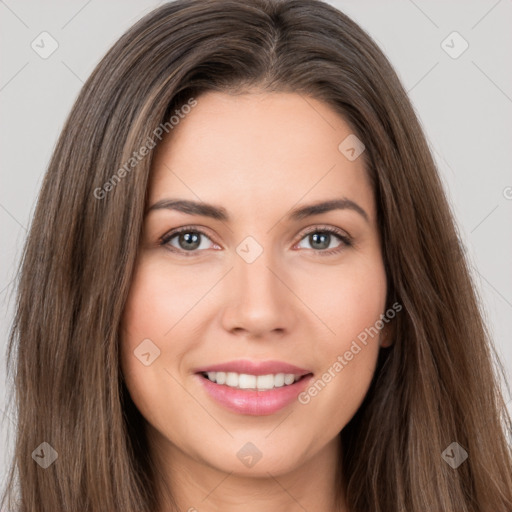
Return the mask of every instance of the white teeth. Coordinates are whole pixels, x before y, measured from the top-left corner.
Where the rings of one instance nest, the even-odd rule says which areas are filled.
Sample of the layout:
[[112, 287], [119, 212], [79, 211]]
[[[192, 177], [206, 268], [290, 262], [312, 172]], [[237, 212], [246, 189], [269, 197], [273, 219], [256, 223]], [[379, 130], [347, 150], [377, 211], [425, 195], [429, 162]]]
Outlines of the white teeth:
[[258, 389], [266, 390], [271, 389], [274, 387], [274, 375], [270, 374], [268, 375], [263, 375], [257, 376], [257, 380], [256, 387]]
[[294, 376], [290, 374], [286, 374], [285, 376], [284, 374], [284, 384], [289, 385], [293, 383], [294, 381], [293, 376], [294, 378]]
[[268, 390], [281, 387], [292, 384], [301, 378], [301, 375], [287, 374], [282, 373], [262, 375], [257, 376], [248, 374], [240, 374], [233, 372], [207, 372], [206, 374], [208, 379], [213, 382], [230, 387], [241, 389], [264, 390]]
[[238, 386], [238, 376], [236, 373], [232, 372], [228, 372], [227, 371], [225, 384], [230, 387], [234, 387]]
[[257, 381], [257, 377], [253, 375], [244, 374], [240, 374], [238, 377], [238, 385], [240, 389], [255, 389], [256, 387]]
[[[281, 373], [280, 374], [276, 374], [274, 377], [274, 386], [276, 387], [280, 387], [284, 386], [285, 382], [285, 374]], [[295, 379], [296, 378], [292, 379], [295, 380]], [[291, 375], [293, 374], [288, 374]]]

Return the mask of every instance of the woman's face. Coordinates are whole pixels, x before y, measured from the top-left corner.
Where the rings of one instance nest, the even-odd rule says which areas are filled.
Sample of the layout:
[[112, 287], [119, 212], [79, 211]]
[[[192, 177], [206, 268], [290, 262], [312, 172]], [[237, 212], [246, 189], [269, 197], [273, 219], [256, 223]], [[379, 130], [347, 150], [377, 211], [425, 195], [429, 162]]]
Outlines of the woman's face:
[[[148, 436], [167, 458], [235, 473], [256, 475], [278, 474], [293, 470], [322, 453], [334, 453], [337, 436], [358, 409], [367, 391], [375, 369], [380, 340], [374, 329], [385, 312], [386, 280], [378, 233], [374, 196], [367, 177], [360, 146], [347, 124], [327, 105], [309, 97], [284, 93], [251, 93], [235, 96], [218, 93], [202, 94], [158, 147], [153, 166], [141, 250], [122, 322], [122, 369], [130, 395], [148, 424]], [[327, 207], [310, 208], [325, 202]], [[174, 232], [186, 226], [181, 235]]]

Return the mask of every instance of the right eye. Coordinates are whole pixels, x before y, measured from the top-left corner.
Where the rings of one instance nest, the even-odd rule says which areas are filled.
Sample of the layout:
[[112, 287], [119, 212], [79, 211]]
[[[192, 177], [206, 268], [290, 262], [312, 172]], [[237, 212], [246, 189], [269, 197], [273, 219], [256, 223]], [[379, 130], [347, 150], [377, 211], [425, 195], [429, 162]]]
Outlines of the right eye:
[[199, 250], [203, 250], [208, 249], [207, 244], [203, 243], [202, 237], [205, 238], [214, 244], [206, 233], [196, 228], [188, 227], [186, 226], [172, 231], [162, 237], [160, 245], [168, 247], [173, 252], [179, 253], [185, 256], [192, 256]]

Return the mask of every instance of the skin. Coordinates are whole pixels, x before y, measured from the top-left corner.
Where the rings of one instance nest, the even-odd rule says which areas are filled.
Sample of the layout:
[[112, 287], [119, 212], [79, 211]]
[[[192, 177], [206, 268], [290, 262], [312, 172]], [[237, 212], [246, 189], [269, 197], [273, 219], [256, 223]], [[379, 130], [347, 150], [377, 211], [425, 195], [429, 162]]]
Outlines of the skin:
[[[232, 219], [228, 222], [168, 209], [151, 210], [146, 216], [139, 257], [122, 323], [121, 366], [130, 395], [146, 421], [150, 452], [158, 468], [160, 511], [170, 511], [165, 490], [171, 490], [181, 511], [334, 511], [335, 474], [340, 450], [338, 434], [355, 414], [367, 391], [375, 370], [379, 347], [387, 345], [387, 325], [306, 405], [296, 401], [273, 415], [253, 416], [231, 412], [208, 397], [193, 369], [236, 359], [281, 360], [305, 368], [320, 377], [367, 327], [373, 326], [385, 311], [386, 279], [379, 238], [374, 197], [362, 157], [350, 162], [337, 147], [352, 131], [347, 123], [326, 104], [294, 93], [266, 93], [253, 90], [237, 95], [209, 92], [197, 97], [197, 104], [156, 149], [149, 189], [149, 206], [167, 197], [202, 201], [224, 207]], [[355, 202], [368, 214], [368, 220], [352, 209], [337, 209], [297, 221], [287, 220], [290, 209], [342, 196]], [[200, 245], [187, 258], [187, 243], [177, 235], [165, 247], [159, 239], [174, 229], [190, 225], [205, 232]], [[353, 241], [350, 247], [332, 234], [324, 250], [304, 232], [317, 226], [338, 228]], [[253, 237], [264, 251], [253, 263], [247, 263], [235, 250], [247, 236]], [[161, 354], [147, 367], [133, 353], [142, 340], [150, 338]], [[263, 454], [253, 467], [245, 467], [236, 454], [249, 441]], [[321, 254], [341, 248], [339, 253]]]

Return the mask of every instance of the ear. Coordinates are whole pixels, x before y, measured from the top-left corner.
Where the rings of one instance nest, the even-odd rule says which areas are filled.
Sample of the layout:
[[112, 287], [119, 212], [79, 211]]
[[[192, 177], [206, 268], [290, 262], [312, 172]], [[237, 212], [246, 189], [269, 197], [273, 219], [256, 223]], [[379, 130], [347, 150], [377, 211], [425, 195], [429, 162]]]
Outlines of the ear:
[[387, 348], [393, 345], [395, 336], [395, 324], [392, 319], [389, 323], [385, 324], [381, 331], [379, 338], [379, 345], [383, 348]]

